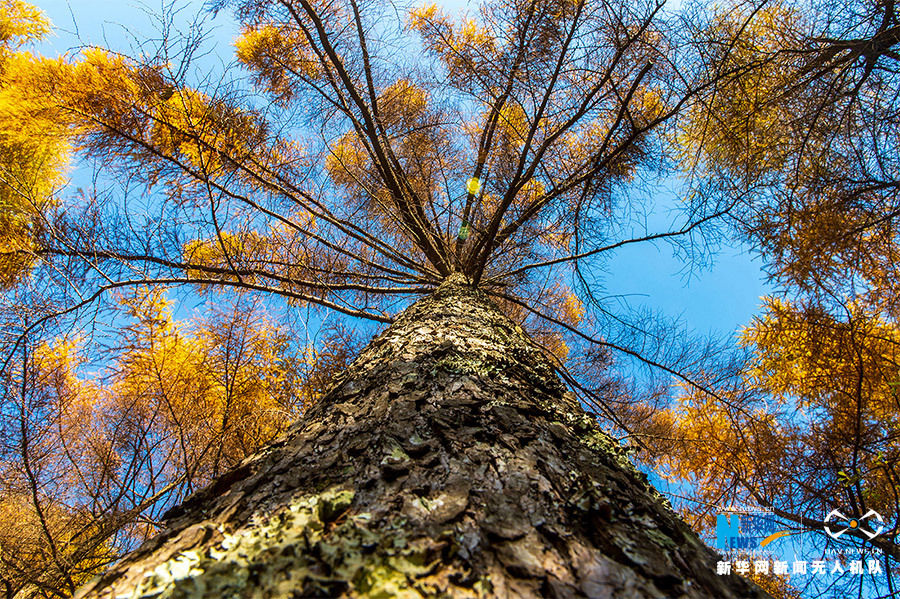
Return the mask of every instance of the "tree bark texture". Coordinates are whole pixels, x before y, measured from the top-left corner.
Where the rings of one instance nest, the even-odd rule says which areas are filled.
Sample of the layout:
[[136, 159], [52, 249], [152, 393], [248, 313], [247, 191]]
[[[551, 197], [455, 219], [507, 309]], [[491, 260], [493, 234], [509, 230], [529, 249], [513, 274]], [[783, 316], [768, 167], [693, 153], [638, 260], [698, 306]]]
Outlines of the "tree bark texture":
[[78, 593], [81, 598], [143, 597], [406, 597], [609, 597], [698, 598], [767, 597], [753, 584], [736, 576], [716, 576], [716, 554], [705, 546], [631, 464], [620, 448], [578, 404], [522, 330], [459, 275], [451, 275], [432, 296], [416, 302], [366, 348], [329, 391], [284, 437], [169, 512], [164, 531]]

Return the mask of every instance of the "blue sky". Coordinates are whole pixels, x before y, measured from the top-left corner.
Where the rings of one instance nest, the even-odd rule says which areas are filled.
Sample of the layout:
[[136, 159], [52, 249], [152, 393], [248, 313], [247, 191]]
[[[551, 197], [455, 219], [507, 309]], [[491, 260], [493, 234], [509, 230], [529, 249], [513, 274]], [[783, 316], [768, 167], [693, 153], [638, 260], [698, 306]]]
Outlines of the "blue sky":
[[[761, 263], [751, 257], [745, 247], [733, 242], [717, 252], [710, 267], [686, 271], [683, 261], [674, 255], [670, 246], [664, 243], [653, 245], [644, 243], [624, 247], [610, 260], [605, 280], [611, 292], [626, 298], [631, 305], [659, 310], [671, 317], [679, 317], [688, 328], [703, 333], [730, 335], [749, 321], [760, 305], [760, 297], [767, 292]], [[56, 33], [38, 50], [49, 56], [87, 45], [135, 48], [138, 41], [156, 33], [160, 25], [157, 17], [165, 4], [124, 0], [117, 2], [98, 2], [90, 0], [37, 0], [37, 5], [46, 12], [56, 27]], [[231, 43], [236, 33], [236, 26], [226, 13], [207, 23], [211, 30], [209, 43], [213, 50], [208, 59], [227, 64], [232, 56]], [[668, 212], [678, 201], [670, 192], [659, 191], [654, 198], [655, 213], [650, 216], [650, 231], [660, 231], [668, 223]], [[181, 8], [181, 21], [185, 22], [202, 10], [203, 1], [182, 1], [175, 4]], [[470, 2], [465, 0], [439, 2], [448, 12], [465, 10]]]
[[[625, 297], [632, 306], [658, 310], [671, 317], [678, 317], [687, 328], [720, 336], [732, 335], [758, 312], [762, 296], [768, 293], [761, 262], [750, 255], [747, 248], [733, 241], [717, 250], [709, 267], [686, 270], [685, 264], [667, 244], [635, 244], [624, 247], [608, 262], [604, 278], [610, 292]], [[38, 50], [47, 55], [57, 54], [84, 45], [100, 45], [127, 48], [156, 31], [160, 23], [154, 17], [163, 7], [161, 3], [149, 4], [128, 0], [101, 2], [86, 0], [37, 0], [37, 4], [44, 10], [57, 27], [57, 34]], [[230, 63], [236, 28], [226, 13], [210, 21], [212, 54], [204, 59], [219, 63]], [[678, 204], [677, 191], [661, 188], [653, 192], [654, 212], [648, 216], [648, 232], [664, 232], [673, 218], [672, 209]], [[201, 10], [203, 2], [182, 2], [184, 22]], [[438, 3], [452, 11], [461, 10], [469, 4], [466, 0]], [[796, 550], [792, 541], [785, 549]], [[637, 236], [646, 231], [636, 231]]]

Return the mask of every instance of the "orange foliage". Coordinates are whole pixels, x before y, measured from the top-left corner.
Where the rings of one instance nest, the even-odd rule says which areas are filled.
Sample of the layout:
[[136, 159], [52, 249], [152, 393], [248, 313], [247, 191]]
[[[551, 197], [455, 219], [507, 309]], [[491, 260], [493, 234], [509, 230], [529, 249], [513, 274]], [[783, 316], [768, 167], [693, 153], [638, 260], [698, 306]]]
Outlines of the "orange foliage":
[[[12, 539], [0, 531], [4, 552], [0, 567], [17, 568], [14, 578], [23, 590], [44, 584], [68, 594], [116, 557], [120, 551], [156, 532], [152, 523], [161, 511], [284, 433], [309, 402], [316, 401], [333, 375], [344, 368], [349, 357], [347, 336], [334, 335], [318, 350], [296, 347], [287, 332], [273, 324], [258, 308], [244, 304], [213, 309], [204, 317], [182, 322], [173, 318], [173, 303], [158, 289], [143, 289], [120, 300], [128, 316], [117, 339], [107, 371], [89, 372], [80, 338], [64, 338], [37, 346], [30, 355], [25, 399], [20, 399], [19, 454], [0, 462], [0, 523], [11, 518], [19, 522]], [[38, 496], [27, 490], [40, 487]]]

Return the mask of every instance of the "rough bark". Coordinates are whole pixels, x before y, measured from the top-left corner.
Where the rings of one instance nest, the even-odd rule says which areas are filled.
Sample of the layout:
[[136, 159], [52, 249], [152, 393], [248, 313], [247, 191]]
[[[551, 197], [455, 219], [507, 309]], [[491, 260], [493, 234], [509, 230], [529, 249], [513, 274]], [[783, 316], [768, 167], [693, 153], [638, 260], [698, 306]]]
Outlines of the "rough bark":
[[168, 513], [166, 529], [108, 573], [80, 590], [79, 597], [535, 597], [767, 597], [755, 586], [740, 577], [715, 575], [716, 555], [680, 520], [562, 385], [543, 356], [530, 343], [521, 328], [509, 321], [484, 295], [453, 274], [434, 294], [415, 303], [363, 351], [330, 392], [295, 425], [289, 434]]

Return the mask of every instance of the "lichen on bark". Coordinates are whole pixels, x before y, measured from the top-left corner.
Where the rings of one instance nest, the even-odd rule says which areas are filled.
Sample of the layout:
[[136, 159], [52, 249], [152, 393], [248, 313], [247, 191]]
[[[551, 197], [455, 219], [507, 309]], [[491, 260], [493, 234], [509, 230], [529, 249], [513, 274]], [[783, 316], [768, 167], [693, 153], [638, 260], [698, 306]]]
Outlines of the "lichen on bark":
[[308, 410], [287, 435], [167, 514], [167, 529], [105, 575], [82, 589], [80, 597], [646, 597], [766, 597], [761, 590], [739, 577], [715, 575], [716, 555], [680, 520], [633, 466], [617, 443], [602, 431], [561, 383], [548, 362], [523, 331], [459, 275], [453, 275], [430, 296], [417, 301], [363, 351], [320, 402]]

